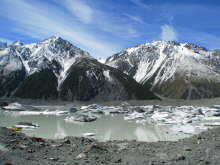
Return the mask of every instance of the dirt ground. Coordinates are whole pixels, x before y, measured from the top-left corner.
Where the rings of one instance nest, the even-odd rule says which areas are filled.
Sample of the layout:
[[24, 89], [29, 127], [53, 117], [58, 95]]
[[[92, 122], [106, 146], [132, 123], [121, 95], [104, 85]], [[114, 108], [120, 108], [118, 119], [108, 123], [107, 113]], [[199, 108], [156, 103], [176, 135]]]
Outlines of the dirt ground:
[[120, 141], [99, 142], [93, 139], [89, 139], [81, 137], [69, 137], [57, 140], [44, 139], [35, 137], [28, 137], [21, 133], [15, 132], [3, 127], [0, 127], [0, 164], [3, 165], [87, 165], [112, 164], [125, 165], [207, 165], [220, 165], [220, 128], [218, 127], [207, 131], [195, 136], [174, 142], [152, 142]]

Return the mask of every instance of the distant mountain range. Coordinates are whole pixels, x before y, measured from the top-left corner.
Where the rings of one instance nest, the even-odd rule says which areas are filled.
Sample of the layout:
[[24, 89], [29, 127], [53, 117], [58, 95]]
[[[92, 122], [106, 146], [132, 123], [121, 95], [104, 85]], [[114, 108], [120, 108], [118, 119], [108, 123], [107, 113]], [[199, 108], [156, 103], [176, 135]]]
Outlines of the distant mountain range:
[[186, 43], [168, 42], [159, 41], [151, 43], [147, 43], [131, 48], [125, 50], [110, 57], [106, 60], [106, 64], [120, 70], [128, 75], [132, 76], [136, 81], [145, 86], [151, 84], [151, 90], [156, 93], [162, 96], [166, 97], [182, 99], [195, 99], [216, 97], [220, 97], [220, 50], [216, 50], [210, 51], [204, 48], [191, 43]]
[[183, 99], [194, 99], [220, 97], [220, 50], [214, 50], [210, 51], [204, 48], [191, 43], [183, 43], [159, 41], [155, 42], [142, 44], [122, 51], [106, 59], [94, 59], [89, 53], [78, 48], [69, 42], [59, 37], [52, 37], [39, 43], [25, 44], [18, 41], [8, 46], [7, 43], [0, 42], [0, 97], [13, 97], [39, 99], [84, 100], [116, 100], [139, 99], [153, 99], [157, 98], [154, 93], [165, 97]]
[[36, 99], [46, 99], [77, 100], [87, 101], [88, 100], [116, 100], [139, 99], [153, 99], [158, 98], [149, 90], [149, 86], [142, 85], [138, 83], [130, 76], [119, 70], [101, 63], [89, 55], [89, 53], [78, 48], [69, 42], [59, 37], [52, 37], [39, 43], [25, 44], [18, 41], [8, 46], [5, 44], [0, 44], [0, 97], [14, 97]]

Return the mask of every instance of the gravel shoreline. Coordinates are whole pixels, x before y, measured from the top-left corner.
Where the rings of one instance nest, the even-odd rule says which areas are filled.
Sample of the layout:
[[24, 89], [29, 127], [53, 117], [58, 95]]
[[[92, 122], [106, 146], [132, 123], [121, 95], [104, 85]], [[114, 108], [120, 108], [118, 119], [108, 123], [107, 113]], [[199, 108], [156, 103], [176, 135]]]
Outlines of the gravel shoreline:
[[99, 142], [95, 140], [81, 137], [67, 137], [63, 139], [53, 140], [26, 136], [22, 133], [15, 132], [3, 127], [0, 127], [0, 164], [5, 165], [50, 165], [95, 165], [104, 164], [135, 165], [206, 165], [204, 164], [213, 165], [218, 165], [220, 158], [220, 127], [215, 128], [189, 138], [183, 139], [176, 142], [148, 142], [126, 141], [119, 141]]
[[[207, 165], [218, 165], [220, 158], [220, 127], [215, 128], [201, 133], [202, 134], [197, 135], [174, 142], [148, 142], [126, 141], [127, 140], [119, 141], [98, 142], [96, 139], [90, 139], [82, 137], [67, 137], [63, 139], [52, 140], [33, 137], [29, 137], [22, 133], [15, 132], [3, 127], [0, 127], [0, 165], [92, 165], [107, 164], [112, 165], [116, 164], [123, 165]], [[212, 106], [217, 104], [220, 102], [220, 98], [213, 99], [193, 100], [190, 101], [184, 100], [174, 100], [164, 99], [161, 101], [157, 100], [141, 101], [132, 100], [124, 102], [120, 101], [108, 102], [64, 102], [44, 101], [22, 100], [13, 99], [7, 100], [0, 100], [1, 101], [18, 102], [27, 105], [51, 105], [64, 106], [69, 105], [70, 108], [74, 105], [87, 105], [96, 103], [103, 105], [120, 105], [124, 104], [135, 105], [171, 105], [175, 106], [186, 105]]]

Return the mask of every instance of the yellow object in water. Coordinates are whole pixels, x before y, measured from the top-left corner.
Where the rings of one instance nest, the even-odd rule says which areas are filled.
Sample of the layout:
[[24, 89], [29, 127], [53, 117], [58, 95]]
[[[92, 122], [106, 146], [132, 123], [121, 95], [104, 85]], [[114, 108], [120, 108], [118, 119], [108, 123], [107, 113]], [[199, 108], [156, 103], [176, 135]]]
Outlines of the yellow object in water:
[[12, 128], [8, 128], [13, 131], [19, 132], [23, 129], [19, 127], [10, 127]]

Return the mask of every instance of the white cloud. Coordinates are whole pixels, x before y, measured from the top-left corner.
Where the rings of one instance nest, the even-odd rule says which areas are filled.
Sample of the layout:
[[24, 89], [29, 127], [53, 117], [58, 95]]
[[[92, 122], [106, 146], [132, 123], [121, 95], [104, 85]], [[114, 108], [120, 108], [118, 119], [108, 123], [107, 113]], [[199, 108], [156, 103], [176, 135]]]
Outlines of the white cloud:
[[92, 19], [93, 11], [86, 3], [81, 0], [64, 0], [65, 7], [77, 17], [78, 17], [78, 19], [84, 23], [86, 23], [87, 24], [92, 22]]
[[166, 41], [173, 41], [178, 40], [177, 33], [174, 28], [175, 27], [173, 27], [169, 25], [165, 24], [166, 25], [162, 25], [161, 28], [161, 34], [160, 36], [161, 40]]
[[[91, 53], [92, 56], [97, 57], [106, 57], [116, 53], [124, 47], [122, 41], [142, 35], [137, 33], [137, 31], [129, 21], [123, 17], [119, 16], [113, 12], [107, 12], [104, 10], [94, 8], [83, 0], [67, 0], [63, 1], [57, 0], [53, 0], [54, 3], [47, 3], [43, 1], [27, 0], [1, 0], [0, 12], [0, 16], [5, 17], [14, 24], [7, 30], [12, 33], [16, 33], [24, 37], [40, 40], [47, 38], [53, 35], [60, 36], [70, 41], [77, 46]], [[23, 40], [20, 36], [18, 40]], [[91, 23], [91, 27], [87, 25]]]
[[[116, 15], [114, 12], [107, 12], [103, 9], [101, 10], [92, 6], [89, 6], [89, 4], [86, 4], [86, 0], [64, 0], [64, 4], [63, 1], [57, 0], [53, 0], [64, 7], [68, 10], [82, 22], [86, 24], [91, 24], [90, 28], [96, 28], [102, 31], [109, 33], [114, 36], [117, 37], [121, 36], [120, 37], [124, 39], [136, 37], [138, 35], [134, 35], [134, 33], [131, 33], [131, 28], [135, 30], [130, 21], [128, 22], [124, 21], [127, 19], [125, 19], [121, 16]], [[129, 19], [132, 19], [136, 21], [142, 21], [140, 17], [133, 16], [133, 17]]]
[[127, 29], [129, 36], [128, 38], [132, 38], [130, 37], [134, 38], [138, 37], [142, 35], [142, 33], [140, 33], [137, 31], [131, 26], [129, 27], [127, 27]]
[[0, 10], [1, 10], [0, 15], [6, 17], [11, 20], [16, 26], [11, 28], [13, 30], [27, 36], [38, 39], [44, 39], [53, 35], [60, 36], [72, 42], [77, 46], [78, 46], [85, 50], [90, 52], [93, 56], [98, 57], [106, 57], [111, 55], [115, 53], [121, 49], [120, 43], [115, 43], [102, 38], [102, 36], [92, 31], [89, 26], [85, 26], [79, 22], [72, 20], [74, 19], [58, 8], [52, 5], [39, 3], [36, 1], [18, 0], [20, 1], [8, 0], [2, 0], [2, 5], [5, 7], [1, 7]]
[[152, 8], [151, 7], [147, 5], [140, 0], [131, 0], [131, 2], [132, 2], [136, 5], [141, 8], [148, 9]]
[[144, 24], [144, 22], [141, 17], [136, 16], [128, 14], [123, 14], [133, 21], [137, 22], [141, 24]]

